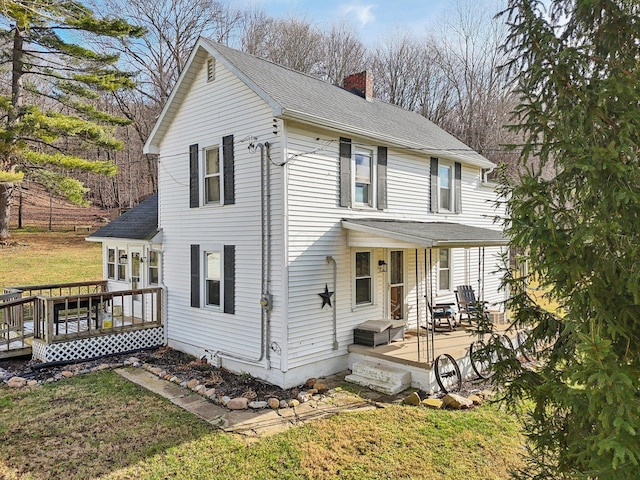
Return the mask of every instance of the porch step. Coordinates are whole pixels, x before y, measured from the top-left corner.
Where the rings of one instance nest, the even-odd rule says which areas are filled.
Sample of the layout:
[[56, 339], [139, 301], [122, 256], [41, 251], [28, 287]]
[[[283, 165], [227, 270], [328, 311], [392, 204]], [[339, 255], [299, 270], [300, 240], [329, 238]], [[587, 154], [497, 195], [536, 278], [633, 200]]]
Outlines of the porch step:
[[395, 395], [410, 387], [411, 383], [411, 373], [397, 368], [365, 361], [354, 363], [352, 367], [352, 374], [346, 376], [345, 380], [349, 382], [357, 384], [388, 395]]

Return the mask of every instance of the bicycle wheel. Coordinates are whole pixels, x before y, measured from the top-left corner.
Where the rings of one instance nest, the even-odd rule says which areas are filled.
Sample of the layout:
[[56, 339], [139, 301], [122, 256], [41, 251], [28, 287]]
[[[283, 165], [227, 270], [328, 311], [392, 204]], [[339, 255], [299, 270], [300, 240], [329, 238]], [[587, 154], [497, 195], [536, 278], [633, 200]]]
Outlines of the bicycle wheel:
[[435, 363], [434, 365], [436, 380], [442, 392], [446, 394], [452, 392], [456, 392], [460, 390], [462, 385], [462, 380], [460, 370], [458, 364], [452, 356], [448, 354], [441, 354], [435, 359]]
[[491, 375], [490, 369], [491, 359], [491, 353], [487, 348], [485, 344], [482, 340], [477, 340], [472, 342], [469, 348], [469, 358], [473, 370], [480, 379], [488, 379]]

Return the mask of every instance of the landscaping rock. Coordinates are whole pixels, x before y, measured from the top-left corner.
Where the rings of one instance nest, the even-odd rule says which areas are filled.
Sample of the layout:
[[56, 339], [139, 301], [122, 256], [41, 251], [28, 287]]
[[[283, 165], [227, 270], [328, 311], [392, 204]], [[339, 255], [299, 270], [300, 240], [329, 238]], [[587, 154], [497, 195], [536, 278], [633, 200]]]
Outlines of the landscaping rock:
[[61, 372], [62, 377], [69, 378], [74, 376], [74, 373], [70, 371], [66, 370]]
[[288, 401], [288, 407], [293, 408], [294, 408], [300, 405], [300, 403], [299, 401], [295, 399], [292, 399]]
[[206, 387], [203, 385], [197, 385], [193, 390], [197, 393], [202, 394], [205, 390], [206, 392]]
[[36, 380], [30, 380], [28, 381], [27, 382], [27, 386], [31, 387], [36, 386], [40, 383]]
[[198, 387], [199, 381], [196, 379], [190, 379], [186, 384], [187, 388], [188, 388], [193, 390], [197, 385]]
[[249, 402], [248, 407], [251, 409], [255, 409], [255, 410], [267, 408], [268, 404], [266, 401], [251, 401], [253, 402]]
[[247, 398], [243, 397], [237, 397], [228, 401], [225, 406], [229, 409], [232, 410], [243, 410], [248, 408], [249, 401]]
[[209, 388], [211, 389], [206, 389], [202, 392], [200, 393], [204, 396], [208, 398], [210, 398], [215, 395], [216, 391], [216, 389], [214, 388]]
[[229, 396], [222, 396], [220, 399], [220, 404], [224, 406], [226, 406], [231, 399]]
[[422, 403], [425, 407], [435, 409], [439, 409], [443, 408], [443, 401], [439, 399], [435, 398], [428, 398], [424, 400], [423, 399]]
[[269, 398], [267, 402], [269, 407], [272, 409], [278, 409], [280, 406], [280, 400], [279, 400], [276, 398]]
[[300, 403], [304, 403], [310, 400], [311, 396], [308, 392], [300, 392], [297, 397], [297, 399]]
[[308, 388], [312, 388], [317, 381], [317, 379], [315, 378], [309, 378], [305, 383], [305, 387]]
[[467, 409], [473, 407], [473, 402], [467, 398], [457, 394], [449, 393], [443, 399], [443, 403], [446, 408], [455, 409]]
[[7, 383], [8, 387], [13, 388], [21, 388], [27, 385], [27, 380], [24, 378], [16, 376], [9, 379]]
[[475, 394], [472, 394], [468, 396], [468, 399], [472, 401], [474, 405], [482, 405], [483, 401], [483, 399], [479, 396]]
[[279, 404], [279, 408], [284, 409], [289, 407], [288, 402], [285, 400], [280, 400]]
[[314, 389], [318, 391], [316, 392], [323, 394], [327, 392], [328, 388], [326, 384], [320, 382], [316, 382], [313, 386]]
[[403, 399], [402, 403], [408, 405], [418, 406], [422, 403], [420, 397], [417, 392], [413, 392], [408, 396]]
[[140, 362], [140, 360], [136, 357], [129, 357], [128, 359], [124, 361], [124, 365], [130, 365], [139, 364]]

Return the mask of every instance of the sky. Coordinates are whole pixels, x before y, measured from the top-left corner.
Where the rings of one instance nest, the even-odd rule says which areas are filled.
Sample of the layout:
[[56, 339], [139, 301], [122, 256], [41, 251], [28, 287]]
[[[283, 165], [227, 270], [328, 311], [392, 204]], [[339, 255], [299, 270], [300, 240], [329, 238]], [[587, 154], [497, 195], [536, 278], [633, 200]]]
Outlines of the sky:
[[398, 0], [394, 1], [382, 0], [261, 0], [252, 3], [263, 8], [268, 15], [282, 18], [297, 17], [303, 17], [308, 21], [320, 27], [329, 25], [335, 20], [346, 16], [359, 31], [360, 37], [365, 44], [372, 44], [387, 32], [399, 29], [423, 36], [429, 27], [433, 28], [452, 6], [455, 2], [451, 0]]

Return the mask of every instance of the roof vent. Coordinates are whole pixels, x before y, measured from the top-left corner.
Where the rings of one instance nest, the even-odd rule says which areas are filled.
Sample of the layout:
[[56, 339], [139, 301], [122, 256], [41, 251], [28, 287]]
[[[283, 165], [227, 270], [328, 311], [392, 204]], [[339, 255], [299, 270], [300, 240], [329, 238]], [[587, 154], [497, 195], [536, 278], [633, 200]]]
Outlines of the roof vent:
[[373, 77], [371, 73], [372, 72], [364, 71], [350, 75], [343, 80], [343, 88], [369, 101], [371, 101], [373, 97]]
[[211, 56], [210, 55], [207, 59], [207, 82], [211, 82], [216, 79], [215, 78], [215, 59]]

